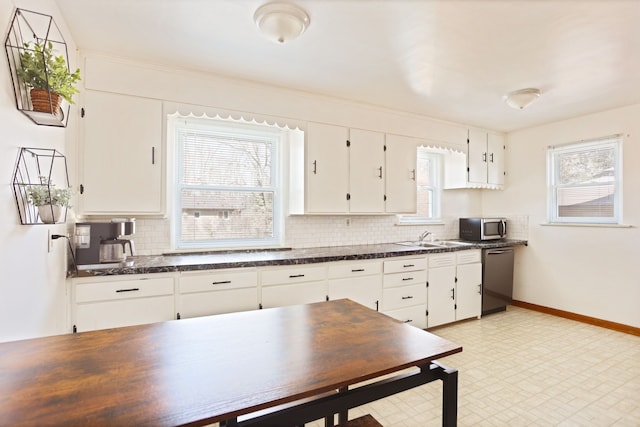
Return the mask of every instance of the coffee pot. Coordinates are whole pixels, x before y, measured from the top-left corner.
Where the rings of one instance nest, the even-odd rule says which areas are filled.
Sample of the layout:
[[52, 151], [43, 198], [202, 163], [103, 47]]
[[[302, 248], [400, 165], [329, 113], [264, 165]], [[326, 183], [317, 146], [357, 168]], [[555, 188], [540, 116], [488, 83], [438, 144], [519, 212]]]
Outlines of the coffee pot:
[[99, 262], [104, 263], [121, 262], [125, 261], [127, 257], [126, 250], [126, 246], [129, 245], [130, 254], [134, 257], [132, 241], [128, 239], [119, 239], [111, 239], [101, 240], [99, 254]]

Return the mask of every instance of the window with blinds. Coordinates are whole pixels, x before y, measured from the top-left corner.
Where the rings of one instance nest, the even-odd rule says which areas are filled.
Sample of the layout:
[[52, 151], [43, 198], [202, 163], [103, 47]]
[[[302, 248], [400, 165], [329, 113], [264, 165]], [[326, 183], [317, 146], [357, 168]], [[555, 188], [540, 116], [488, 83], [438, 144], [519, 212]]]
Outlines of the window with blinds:
[[275, 245], [281, 243], [278, 217], [280, 202], [280, 194], [278, 174], [278, 152], [282, 136], [282, 130], [266, 125], [255, 125], [208, 119], [182, 119], [173, 124], [176, 153], [176, 189], [174, 193], [175, 223], [175, 239], [177, 248], [201, 248]]
[[621, 136], [617, 135], [600, 139], [552, 147], [548, 148], [549, 213], [549, 222], [602, 223], [620, 223], [621, 219]]

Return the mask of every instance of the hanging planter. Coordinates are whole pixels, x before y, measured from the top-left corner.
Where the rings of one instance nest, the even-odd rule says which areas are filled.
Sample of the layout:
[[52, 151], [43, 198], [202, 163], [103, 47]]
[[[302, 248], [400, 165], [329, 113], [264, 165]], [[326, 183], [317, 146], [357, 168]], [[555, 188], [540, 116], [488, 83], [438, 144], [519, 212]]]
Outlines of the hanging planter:
[[67, 46], [56, 24], [50, 16], [17, 8], [5, 44], [13, 84], [17, 108], [38, 124], [53, 126], [66, 126], [69, 115], [69, 106], [74, 103], [72, 98], [78, 91], [76, 85], [80, 78], [80, 70], [69, 71]]
[[30, 95], [33, 108], [33, 111], [55, 114], [58, 114], [63, 98], [58, 94], [45, 89], [35, 88], [30, 89]]

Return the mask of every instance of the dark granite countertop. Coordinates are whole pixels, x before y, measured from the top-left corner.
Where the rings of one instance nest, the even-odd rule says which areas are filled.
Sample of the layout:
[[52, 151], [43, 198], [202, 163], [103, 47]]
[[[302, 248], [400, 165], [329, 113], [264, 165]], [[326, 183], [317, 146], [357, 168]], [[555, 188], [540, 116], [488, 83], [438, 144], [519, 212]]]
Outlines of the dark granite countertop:
[[349, 260], [356, 260], [385, 258], [412, 255], [451, 252], [462, 250], [492, 248], [527, 245], [527, 240], [506, 239], [498, 241], [476, 242], [462, 246], [444, 247], [422, 247], [396, 243], [292, 249], [279, 249], [249, 250], [170, 254], [151, 256], [136, 256], [127, 258], [127, 265], [121, 266], [98, 267], [80, 270], [78, 274], [73, 271], [69, 271], [69, 277], [84, 277], [154, 273], [220, 269], [227, 268], [292, 265]]

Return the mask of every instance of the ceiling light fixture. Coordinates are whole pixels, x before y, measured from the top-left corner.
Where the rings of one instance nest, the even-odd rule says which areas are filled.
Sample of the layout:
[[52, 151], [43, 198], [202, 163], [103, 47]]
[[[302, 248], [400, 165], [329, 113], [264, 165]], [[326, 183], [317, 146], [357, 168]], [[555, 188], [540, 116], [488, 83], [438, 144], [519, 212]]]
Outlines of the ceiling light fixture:
[[264, 36], [271, 40], [281, 44], [287, 42], [296, 38], [302, 34], [310, 24], [310, 19], [305, 11], [293, 4], [278, 2], [265, 4], [257, 9], [254, 15], [254, 20], [257, 26]]
[[532, 103], [539, 97], [541, 93], [539, 89], [531, 88], [525, 88], [527, 89], [522, 89], [511, 92], [504, 96], [504, 100], [510, 107], [521, 110], [528, 106]]

